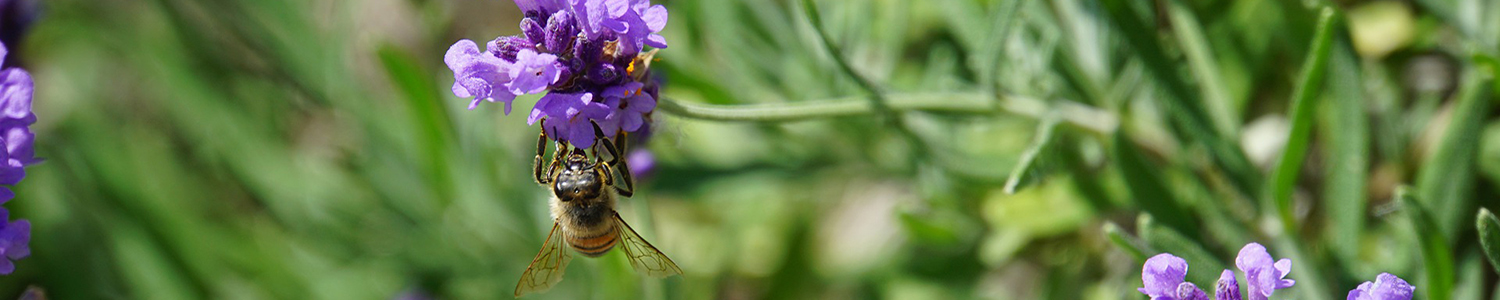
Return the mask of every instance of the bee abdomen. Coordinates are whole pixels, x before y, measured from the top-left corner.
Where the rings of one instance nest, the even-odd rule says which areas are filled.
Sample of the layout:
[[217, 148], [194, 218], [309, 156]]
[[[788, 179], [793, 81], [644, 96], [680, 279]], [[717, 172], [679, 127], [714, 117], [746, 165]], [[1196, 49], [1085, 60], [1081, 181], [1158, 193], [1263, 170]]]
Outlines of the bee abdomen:
[[611, 250], [617, 241], [617, 234], [615, 230], [606, 230], [597, 235], [585, 237], [568, 237], [567, 241], [572, 248], [584, 256], [593, 257], [601, 256]]

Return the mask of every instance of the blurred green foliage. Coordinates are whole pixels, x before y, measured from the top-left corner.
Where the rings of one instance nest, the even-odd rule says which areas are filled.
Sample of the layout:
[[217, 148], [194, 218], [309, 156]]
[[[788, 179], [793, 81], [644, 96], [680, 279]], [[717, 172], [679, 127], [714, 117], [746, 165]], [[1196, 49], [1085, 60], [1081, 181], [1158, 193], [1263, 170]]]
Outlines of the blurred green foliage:
[[[624, 218], [683, 268], [685, 276], [659, 280], [640, 277], [617, 255], [574, 261], [561, 285], [536, 299], [1137, 299], [1142, 258], [1171, 251], [1193, 264], [1188, 279], [1206, 287], [1245, 242], [1265, 243], [1276, 257], [1293, 257], [1297, 286], [1277, 297], [1333, 300], [1381, 271], [1398, 274], [1420, 287], [1416, 299], [1495, 299], [1494, 241], [1500, 232], [1490, 211], [1500, 206], [1500, 123], [1493, 107], [1500, 46], [1500, 2], [1480, 0], [1346, 1], [1164, 0], [883, 0], [863, 1], [657, 0], [671, 11], [666, 48], [652, 67], [665, 82], [662, 101], [647, 148], [658, 158], [657, 169], [621, 207]], [[0, 281], [0, 299], [37, 285], [55, 299], [391, 299], [408, 292], [444, 299], [505, 299], [546, 236], [548, 195], [529, 178], [536, 130], [523, 122], [536, 97], [517, 99], [517, 115], [504, 116], [497, 105], [471, 111], [447, 90], [453, 79], [440, 58], [453, 41], [516, 34], [520, 14], [508, 0], [304, 0], [128, 1], [47, 0], [39, 22], [21, 46], [21, 64], [36, 75], [37, 149], [47, 162], [32, 168], [8, 208], [34, 222], [33, 254]], [[1395, 202], [1396, 186], [1414, 186]], [[750, 108], [814, 107], [820, 110]]]

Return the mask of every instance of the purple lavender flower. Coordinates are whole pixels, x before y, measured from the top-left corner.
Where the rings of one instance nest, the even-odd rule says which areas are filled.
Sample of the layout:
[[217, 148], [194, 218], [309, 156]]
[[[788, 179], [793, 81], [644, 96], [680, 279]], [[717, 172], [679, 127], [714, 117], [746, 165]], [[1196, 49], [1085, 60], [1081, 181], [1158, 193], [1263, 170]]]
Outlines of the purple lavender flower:
[[[554, 92], [541, 97], [528, 119], [528, 124], [533, 124], [544, 117], [549, 120], [545, 123], [543, 129], [549, 136], [559, 140], [569, 141], [574, 147], [587, 148], [593, 146], [595, 134], [590, 121], [597, 119], [604, 119], [609, 113], [610, 108], [601, 103], [592, 101], [594, 97], [592, 93], [562, 93]], [[601, 128], [610, 133], [613, 127], [605, 127], [606, 123], [600, 123]]]
[[1380, 273], [1374, 282], [1367, 281], [1358, 286], [1358, 288], [1349, 292], [1347, 300], [1412, 300], [1415, 287], [1409, 284], [1404, 280], [1394, 275], [1387, 273]]
[[505, 102], [507, 115], [514, 97], [525, 94], [546, 93], [531, 110], [528, 117], [529, 125], [548, 118], [543, 129], [551, 138], [581, 147], [592, 146], [595, 138], [592, 126], [596, 123], [611, 139], [619, 132], [637, 132], [647, 123], [656, 105], [656, 84], [646, 74], [653, 51], [642, 54], [643, 47], [666, 48], [665, 38], [660, 35], [668, 19], [666, 7], [651, 4], [649, 0], [515, 0], [516, 4], [526, 14], [520, 24], [523, 35], [499, 37], [487, 44], [487, 51], [481, 52], [471, 40], [460, 40], [451, 47], [445, 59], [455, 78], [453, 90], [458, 97], [473, 98], [469, 109], [476, 107], [480, 100]]
[[[37, 120], [32, 111], [32, 105], [34, 84], [28, 72], [19, 68], [7, 68], [0, 71], [0, 143], [5, 151], [0, 151], [0, 185], [15, 185], [25, 177], [24, 167], [40, 162], [34, 155], [33, 143], [34, 137], [28, 127]], [[22, 220], [10, 221], [8, 209], [0, 208], [0, 275], [13, 273], [15, 266], [12, 260], [18, 260], [29, 255], [30, 221]], [[7, 187], [0, 187], [0, 203], [7, 202], [16, 195]], [[0, 42], [0, 62], [9, 54], [6, 45]]]
[[452, 90], [455, 95], [464, 98], [474, 98], [468, 107], [472, 111], [481, 100], [492, 102], [501, 101], [505, 106], [504, 110], [507, 115], [511, 112], [511, 103], [516, 95], [504, 88], [507, 83], [511, 81], [508, 71], [512, 64], [488, 52], [479, 52], [477, 45], [472, 40], [463, 39], [452, 45], [445, 55], [445, 62], [454, 73], [455, 81]]
[[1143, 287], [1137, 290], [1149, 296], [1154, 300], [1208, 300], [1206, 293], [1191, 283], [1184, 281], [1189, 266], [1186, 261], [1169, 253], [1162, 253], [1148, 259], [1143, 267], [1142, 275]]
[[637, 82], [629, 82], [624, 85], [609, 88], [604, 93], [605, 105], [617, 109], [612, 112], [620, 115], [620, 128], [628, 132], [633, 132], [639, 129], [644, 122], [646, 114], [654, 110], [656, 103], [655, 99], [641, 90], [644, 84]]
[[1285, 278], [1290, 270], [1291, 261], [1287, 259], [1275, 261], [1263, 246], [1257, 243], [1250, 243], [1243, 247], [1236, 258], [1236, 267], [1246, 274], [1248, 292], [1246, 300], [1266, 300], [1277, 289], [1287, 288], [1292, 286], [1296, 281]]
[[649, 176], [653, 174], [656, 161], [653, 153], [647, 149], [638, 149], [630, 152], [626, 157], [626, 162], [629, 167], [632, 176], [638, 180]]
[[1221, 276], [1216, 285], [1216, 289], [1215, 298], [1218, 300], [1241, 300], [1242, 297], [1233, 271], [1226, 269], [1221, 274]]

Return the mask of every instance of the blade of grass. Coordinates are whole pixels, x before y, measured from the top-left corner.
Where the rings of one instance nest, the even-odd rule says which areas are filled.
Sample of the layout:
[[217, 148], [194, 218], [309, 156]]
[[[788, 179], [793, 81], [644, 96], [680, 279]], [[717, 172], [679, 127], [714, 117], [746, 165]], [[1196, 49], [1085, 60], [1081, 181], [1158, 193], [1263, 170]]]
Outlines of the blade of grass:
[[1193, 216], [1189, 214], [1180, 204], [1175, 195], [1166, 187], [1161, 174], [1156, 172], [1157, 167], [1149, 164], [1144, 155], [1139, 152], [1134, 143], [1123, 131], [1118, 131], [1114, 134], [1110, 149], [1111, 159], [1116, 163], [1116, 168], [1125, 182], [1131, 199], [1147, 212], [1161, 219], [1168, 227], [1181, 232], [1189, 232], [1198, 226], [1192, 225]]
[[449, 149], [453, 134], [451, 124], [446, 112], [441, 106], [444, 98], [433, 88], [436, 84], [426, 70], [419, 67], [416, 59], [410, 54], [387, 44], [378, 50], [378, 55], [387, 74], [401, 93], [418, 127], [422, 159], [428, 160], [421, 165], [427, 168], [425, 177], [430, 181], [439, 202], [446, 204], [453, 198], [452, 192], [453, 182], [448, 169]]
[[1016, 165], [1012, 170], [1004, 186], [1003, 191], [1007, 194], [1014, 194], [1019, 187], [1023, 184], [1030, 184], [1026, 180], [1041, 153], [1048, 148], [1052, 143], [1054, 130], [1058, 123], [1059, 118], [1054, 115], [1049, 114], [1043, 118], [1037, 128], [1037, 133], [1032, 143], [1021, 155], [1020, 159]]
[[1480, 239], [1480, 243], [1487, 259], [1496, 272], [1500, 274], [1500, 219], [1487, 209], [1481, 208], [1477, 216], [1476, 225]]
[[1198, 81], [1207, 111], [1212, 117], [1213, 124], [1220, 135], [1230, 136], [1239, 131], [1240, 120], [1228, 92], [1207, 40], [1202, 31], [1202, 26], [1187, 5], [1180, 0], [1167, 1], [1167, 13], [1173, 25], [1173, 31], [1188, 61], [1188, 65]]
[[1161, 99], [1175, 125], [1185, 133], [1187, 140], [1200, 144], [1208, 149], [1217, 166], [1225, 172], [1239, 191], [1253, 199], [1259, 192], [1259, 173], [1250, 163], [1244, 152], [1227, 138], [1214, 131], [1211, 119], [1188, 83], [1178, 75], [1177, 63], [1170, 59], [1153, 34], [1156, 30], [1148, 25], [1122, 0], [1106, 0], [1102, 3], [1116, 32], [1124, 36], [1124, 41], [1134, 50], [1129, 52], [1143, 60], [1149, 72], [1164, 89], [1167, 95]]
[[1310, 135], [1316, 107], [1314, 100], [1321, 88], [1329, 54], [1329, 46], [1332, 39], [1333, 20], [1335, 16], [1333, 8], [1326, 7], [1321, 10], [1312, 50], [1308, 54], [1299, 76], [1300, 80], [1294, 91], [1290, 116], [1292, 122], [1287, 144], [1269, 179], [1271, 183], [1269, 194], [1273, 198], [1284, 230], [1291, 231], [1298, 229], [1292, 209], [1291, 196], [1310, 142]]
[[1325, 173], [1326, 180], [1322, 196], [1327, 206], [1326, 213], [1331, 224], [1328, 228], [1327, 243], [1334, 254], [1347, 264], [1355, 262], [1360, 247], [1359, 241], [1366, 210], [1366, 182], [1370, 152], [1369, 122], [1366, 116], [1365, 99], [1360, 81], [1362, 77], [1358, 61], [1346, 37], [1334, 43], [1330, 57], [1327, 83], [1330, 99], [1323, 103], [1321, 133], [1327, 140], [1324, 155], [1329, 161]]
[[1427, 279], [1425, 289], [1429, 300], [1449, 300], [1454, 282], [1454, 264], [1448, 241], [1443, 232], [1439, 230], [1432, 215], [1412, 193], [1408, 187], [1397, 187], [1396, 195], [1397, 199], [1416, 229], [1419, 245]]
[[1137, 263], [1144, 263], [1149, 257], [1149, 253], [1156, 252], [1136, 238], [1123, 231], [1118, 225], [1112, 222], [1107, 222], [1103, 227], [1109, 240], [1136, 260]]
[[1433, 213], [1435, 223], [1445, 236], [1454, 236], [1471, 211], [1475, 168], [1474, 162], [1477, 156], [1479, 134], [1490, 104], [1490, 73], [1476, 72], [1467, 72], [1466, 79], [1459, 92], [1457, 102], [1452, 110], [1450, 122], [1431, 154], [1424, 162], [1416, 180], [1417, 196]]

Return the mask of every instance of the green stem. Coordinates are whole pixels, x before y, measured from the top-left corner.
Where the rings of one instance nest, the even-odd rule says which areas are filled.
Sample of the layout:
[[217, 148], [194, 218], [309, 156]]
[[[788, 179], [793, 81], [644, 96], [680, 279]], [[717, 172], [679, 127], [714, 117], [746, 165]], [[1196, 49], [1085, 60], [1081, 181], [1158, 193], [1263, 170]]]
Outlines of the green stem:
[[[1098, 134], [1108, 134], [1114, 132], [1119, 123], [1117, 117], [1111, 113], [1070, 101], [1056, 101], [1050, 104], [1041, 100], [1013, 95], [1005, 96], [997, 106], [990, 94], [981, 92], [955, 92], [950, 93], [896, 94], [888, 95], [890, 108], [895, 111], [921, 111], [945, 113], [985, 115], [1007, 113], [1041, 119], [1054, 110], [1067, 123]], [[782, 122], [871, 114], [877, 112], [861, 95], [812, 101], [765, 104], [720, 105], [683, 102], [664, 98], [659, 100], [657, 108], [668, 113], [688, 118], [723, 121]]]
[[814, 0], [802, 0], [804, 6], [810, 22], [820, 40], [823, 47], [834, 60], [841, 70], [848, 75], [862, 88], [871, 94], [870, 101], [877, 109], [889, 117], [892, 112], [886, 101], [886, 96], [882, 89], [871, 80], [856, 71], [832, 41], [822, 23], [819, 11]]

